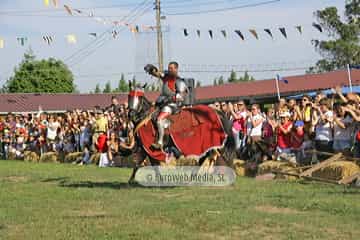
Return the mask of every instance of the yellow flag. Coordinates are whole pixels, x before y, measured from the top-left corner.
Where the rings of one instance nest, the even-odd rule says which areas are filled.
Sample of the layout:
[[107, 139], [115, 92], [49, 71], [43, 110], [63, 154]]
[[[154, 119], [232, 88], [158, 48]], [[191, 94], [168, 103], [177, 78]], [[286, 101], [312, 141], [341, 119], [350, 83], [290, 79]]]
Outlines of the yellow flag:
[[44, 0], [44, 4], [45, 6], [49, 6], [49, 0]]
[[67, 35], [67, 40], [69, 44], [76, 44], [77, 40], [75, 35], [71, 34]]
[[0, 49], [4, 48], [4, 40], [2, 39], [0, 39]]

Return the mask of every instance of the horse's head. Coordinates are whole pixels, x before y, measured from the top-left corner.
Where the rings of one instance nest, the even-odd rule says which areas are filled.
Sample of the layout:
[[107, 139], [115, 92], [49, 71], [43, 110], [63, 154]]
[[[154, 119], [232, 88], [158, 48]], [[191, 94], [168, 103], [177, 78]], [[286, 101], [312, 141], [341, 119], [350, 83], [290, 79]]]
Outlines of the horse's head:
[[142, 87], [138, 86], [132, 86], [131, 82], [129, 80], [129, 89], [128, 100], [129, 114], [129, 118], [133, 120], [135, 119], [133, 118], [147, 109], [144, 109], [144, 105], [147, 102], [144, 95], [146, 84], [143, 86]]

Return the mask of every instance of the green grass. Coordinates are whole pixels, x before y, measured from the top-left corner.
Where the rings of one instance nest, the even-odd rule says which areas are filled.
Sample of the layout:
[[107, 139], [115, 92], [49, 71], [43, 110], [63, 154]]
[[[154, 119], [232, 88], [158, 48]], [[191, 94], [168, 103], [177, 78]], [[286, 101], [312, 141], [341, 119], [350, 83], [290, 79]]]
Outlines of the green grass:
[[339, 186], [279, 181], [261, 182], [248, 178], [238, 178], [235, 186], [220, 188], [203, 187], [151, 188], [131, 187], [126, 184], [131, 170], [114, 168], [102, 169], [91, 166], [81, 166], [53, 164], [34, 164], [12, 161], [0, 161], [0, 239], [64, 239], [68, 240], [73, 239], [360, 239], [360, 189], [345, 189]]

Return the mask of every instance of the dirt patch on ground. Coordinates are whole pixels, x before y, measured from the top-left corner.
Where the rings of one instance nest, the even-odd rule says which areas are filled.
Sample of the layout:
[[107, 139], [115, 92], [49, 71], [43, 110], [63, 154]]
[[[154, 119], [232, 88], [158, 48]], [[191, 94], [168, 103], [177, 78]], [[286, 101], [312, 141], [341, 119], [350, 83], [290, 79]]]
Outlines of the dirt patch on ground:
[[301, 213], [301, 212], [294, 209], [288, 208], [281, 208], [269, 205], [263, 205], [261, 206], [256, 206], [255, 209], [256, 211], [268, 213], [277, 214], [297, 214]]
[[79, 210], [69, 211], [65, 216], [65, 217], [69, 217], [90, 218], [101, 218], [112, 217], [106, 212], [101, 210], [97, 210], [88, 209], [84, 210]]
[[3, 226], [5, 231], [5, 234], [3, 235], [7, 236], [3, 239], [13, 240], [11, 239], [25, 239], [25, 235], [24, 230], [25, 230], [25, 226], [21, 224], [16, 224], [18, 225], [9, 225]]
[[7, 177], [2, 177], [1, 176], [0, 181], [13, 182], [17, 183], [18, 182], [25, 182], [29, 179], [27, 177], [23, 176], [5, 176]]

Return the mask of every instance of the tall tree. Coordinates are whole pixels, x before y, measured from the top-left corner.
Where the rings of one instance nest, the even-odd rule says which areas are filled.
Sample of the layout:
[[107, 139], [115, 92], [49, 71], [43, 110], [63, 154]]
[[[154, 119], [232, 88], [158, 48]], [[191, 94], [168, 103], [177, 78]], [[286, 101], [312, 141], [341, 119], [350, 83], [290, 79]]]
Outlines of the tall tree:
[[223, 85], [224, 84], [224, 80], [223, 76], [220, 76], [218, 79], [218, 85]]
[[13, 76], [9, 78], [3, 87], [3, 92], [16, 93], [72, 93], [76, 91], [76, 86], [74, 83], [73, 75], [66, 65], [62, 61], [52, 58], [39, 60], [38, 61], [30, 48], [24, 55], [22, 62], [15, 68]]
[[310, 68], [308, 72], [324, 72], [344, 68], [348, 64], [360, 64], [360, 47], [359, 43], [360, 37], [360, 0], [347, 0], [345, 4], [345, 17], [343, 21], [338, 13], [338, 9], [335, 7], [329, 7], [315, 12], [319, 25], [326, 31], [330, 40], [314, 40], [312, 41], [315, 46], [315, 48], [323, 58], [317, 62], [315, 66]]
[[230, 74], [230, 78], [229, 76], [228, 81], [230, 83], [234, 83], [238, 82], [237, 76], [235, 71], [233, 69]]
[[98, 84], [97, 83], [94, 91], [94, 93], [101, 93], [100, 85]]
[[240, 77], [238, 80], [238, 82], [247, 82], [254, 81], [255, 79], [254, 77], [249, 75], [247, 71], [245, 71], [244, 76]]
[[218, 85], [218, 81], [216, 77], [213, 82], [213, 85], [216, 86]]
[[129, 91], [129, 87], [127, 82], [126, 82], [124, 74], [121, 74], [121, 79], [119, 81], [118, 86], [115, 90], [114, 88], [114, 92], [120, 92], [122, 93], [127, 92]]
[[111, 84], [109, 80], [105, 85], [104, 90], [103, 88], [103, 93], [111, 93], [112, 92], [111, 88]]

